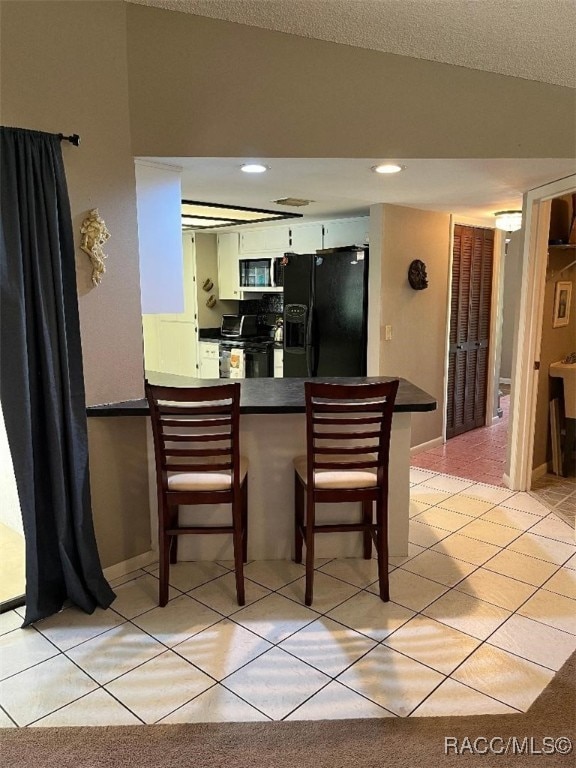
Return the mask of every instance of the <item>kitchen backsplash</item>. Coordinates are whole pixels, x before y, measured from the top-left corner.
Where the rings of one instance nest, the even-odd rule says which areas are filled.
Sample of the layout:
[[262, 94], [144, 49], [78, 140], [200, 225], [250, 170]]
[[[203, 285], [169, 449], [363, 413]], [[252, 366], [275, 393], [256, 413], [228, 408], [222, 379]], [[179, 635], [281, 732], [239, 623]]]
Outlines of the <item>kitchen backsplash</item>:
[[239, 314], [256, 314], [259, 319], [259, 323], [273, 325], [277, 317], [283, 314], [283, 293], [271, 293], [265, 295], [260, 299], [243, 300], [239, 302]]

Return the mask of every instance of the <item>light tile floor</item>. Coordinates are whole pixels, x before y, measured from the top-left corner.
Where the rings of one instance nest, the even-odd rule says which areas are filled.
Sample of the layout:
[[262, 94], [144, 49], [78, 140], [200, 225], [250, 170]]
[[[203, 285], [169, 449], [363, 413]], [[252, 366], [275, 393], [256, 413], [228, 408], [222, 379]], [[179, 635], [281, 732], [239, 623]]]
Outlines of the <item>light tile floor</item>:
[[0, 602], [12, 600], [23, 595], [25, 590], [25, 544], [23, 535], [0, 522], [0, 549], [2, 556], [0, 560]]
[[573, 475], [569, 477], [562, 477], [551, 474], [546, 474], [533, 483], [530, 493], [552, 511], [559, 517], [569, 524], [574, 525], [574, 521], [576, 517], [576, 477]]
[[391, 603], [383, 604], [377, 596], [376, 562], [350, 559], [317, 561], [314, 606], [303, 605], [303, 567], [287, 561], [249, 563], [246, 568], [247, 604], [241, 609], [235, 602], [232, 563], [181, 563], [172, 568], [172, 596], [166, 609], [157, 608], [156, 565], [128, 575], [113, 583], [118, 596], [111, 609], [88, 616], [72, 608], [22, 631], [20, 609], [0, 615], [0, 726], [46, 726], [354, 718], [524, 712], [576, 647], [576, 559], [573, 529], [532, 496], [415, 467], [412, 471], [410, 554], [391, 561]]
[[487, 483], [500, 486], [504, 484], [502, 478], [506, 468], [506, 459], [508, 435], [510, 396], [506, 395], [500, 398], [502, 417], [491, 426], [477, 428], [452, 438], [444, 444], [412, 456], [411, 461], [413, 466], [445, 473], [466, 479], [470, 478], [480, 483]]

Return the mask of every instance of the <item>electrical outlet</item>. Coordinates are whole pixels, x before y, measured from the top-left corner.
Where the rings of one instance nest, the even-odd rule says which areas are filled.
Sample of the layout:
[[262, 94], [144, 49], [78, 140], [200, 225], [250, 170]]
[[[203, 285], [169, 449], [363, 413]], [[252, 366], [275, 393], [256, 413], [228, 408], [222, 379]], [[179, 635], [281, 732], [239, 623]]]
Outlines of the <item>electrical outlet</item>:
[[392, 340], [392, 326], [390, 325], [386, 325], [385, 328], [385, 340]]

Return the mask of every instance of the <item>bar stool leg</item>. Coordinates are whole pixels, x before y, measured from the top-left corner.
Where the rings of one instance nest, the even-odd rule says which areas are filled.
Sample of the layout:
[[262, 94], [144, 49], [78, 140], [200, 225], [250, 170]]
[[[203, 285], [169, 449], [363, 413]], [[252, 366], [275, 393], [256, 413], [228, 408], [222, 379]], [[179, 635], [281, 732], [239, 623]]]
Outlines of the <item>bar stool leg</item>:
[[244, 552], [242, 523], [241, 494], [239, 499], [235, 499], [232, 503], [233, 529], [233, 543], [235, 567], [235, 574], [237, 597], [238, 605], [245, 605], [245, 594], [243, 572], [243, 556]]
[[370, 559], [372, 554], [372, 538], [370, 530], [368, 526], [372, 526], [373, 516], [373, 508], [371, 500], [362, 501], [362, 508], [363, 524], [367, 527], [363, 533], [363, 555], [364, 559]]
[[[177, 563], [178, 549], [178, 535], [170, 536], [170, 564], [174, 564]], [[175, 506], [171, 508], [171, 518], [170, 527], [173, 529], [177, 528], [179, 524], [179, 506]]]
[[378, 561], [379, 589], [380, 599], [385, 602], [389, 602], [389, 583], [388, 560], [388, 528], [387, 501], [379, 498], [376, 503], [377, 531], [377, 547]]
[[248, 528], [248, 478], [246, 475], [242, 488], [242, 518], [243, 540], [242, 548], [243, 550], [243, 562], [247, 563]]
[[302, 528], [304, 524], [304, 489], [302, 484], [299, 479], [298, 475], [295, 471], [295, 484], [294, 493], [295, 499], [294, 542], [294, 559], [296, 563], [302, 563], [302, 551], [303, 543]]
[[315, 505], [313, 489], [308, 489], [306, 504], [306, 524], [305, 531], [306, 553], [306, 563], [305, 568], [306, 572], [305, 583], [305, 605], [312, 606], [313, 594], [314, 566], [314, 538], [315, 516]]
[[167, 523], [169, 516], [169, 512], [166, 502], [160, 496], [158, 513], [159, 515], [159, 605], [162, 607], [166, 605], [168, 601], [169, 591], [169, 575], [170, 553], [170, 537], [165, 533]]

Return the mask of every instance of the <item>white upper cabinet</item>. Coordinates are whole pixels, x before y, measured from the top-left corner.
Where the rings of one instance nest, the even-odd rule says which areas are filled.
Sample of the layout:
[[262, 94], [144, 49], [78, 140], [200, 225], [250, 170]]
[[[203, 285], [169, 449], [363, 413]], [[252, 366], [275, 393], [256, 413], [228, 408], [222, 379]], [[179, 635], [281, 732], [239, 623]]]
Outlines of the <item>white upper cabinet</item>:
[[289, 250], [295, 253], [315, 253], [315, 250], [323, 248], [323, 227], [322, 223], [313, 223], [309, 224], [295, 224], [290, 227], [291, 237], [291, 241]]
[[222, 233], [217, 235], [218, 276], [219, 298], [237, 300], [240, 298], [239, 284], [239, 249], [238, 245], [239, 237], [238, 233]]
[[370, 216], [352, 219], [345, 219], [329, 221], [324, 223], [324, 233], [323, 248], [329, 248], [352, 245], [362, 245], [368, 242], [369, 238], [370, 220]]
[[237, 233], [233, 232], [219, 233], [217, 237], [219, 298], [223, 300], [237, 300], [251, 297], [247, 294], [274, 292], [282, 292], [281, 287], [240, 287], [239, 272], [239, 264], [242, 259], [273, 259], [287, 252], [304, 253], [314, 253], [319, 249], [363, 244], [368, 242], [370, 220], [368, 216], [355, 218], [306, 223], [296, 223], [251, 229]]
[[268, 228], [246, 230], [240, 234], [240, 254], [243, 256], [267, 252], [274, 252], [282, 254], [290, 249], [290, 229], [288, 225], [281, 225]]

